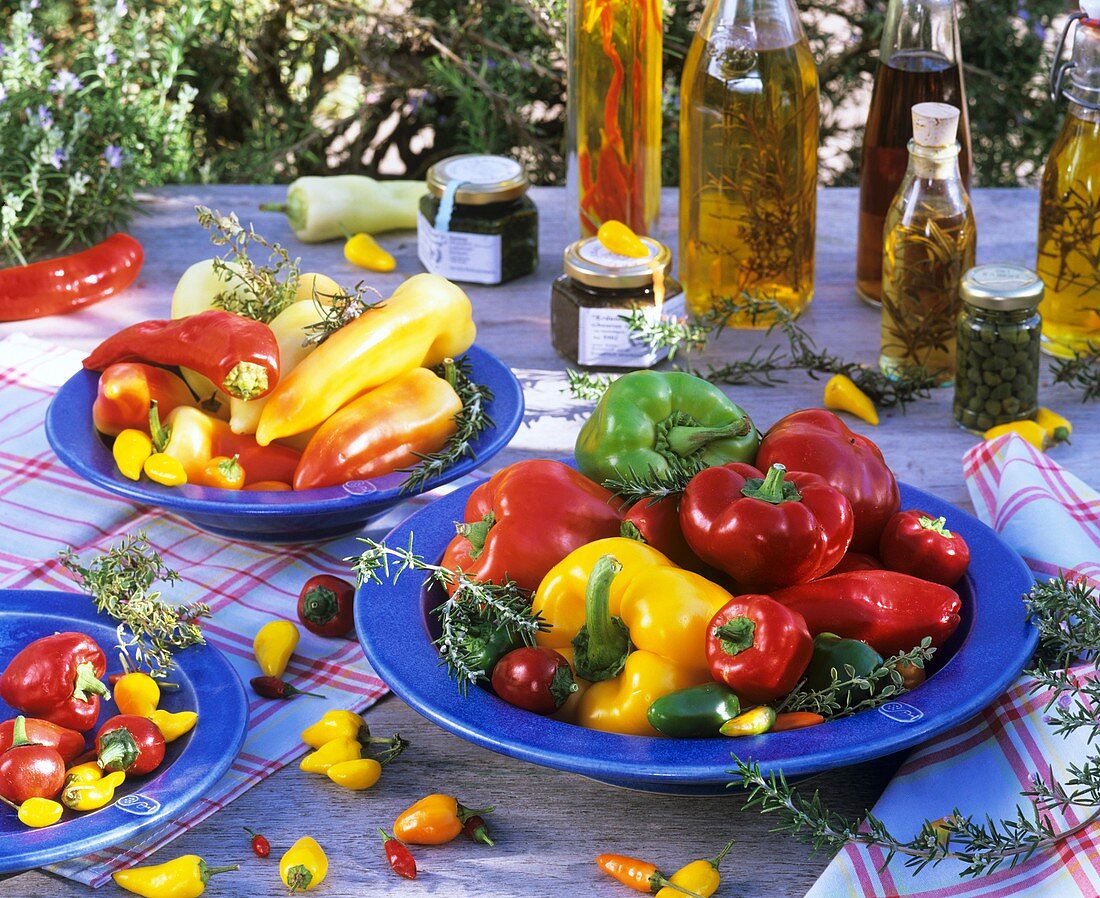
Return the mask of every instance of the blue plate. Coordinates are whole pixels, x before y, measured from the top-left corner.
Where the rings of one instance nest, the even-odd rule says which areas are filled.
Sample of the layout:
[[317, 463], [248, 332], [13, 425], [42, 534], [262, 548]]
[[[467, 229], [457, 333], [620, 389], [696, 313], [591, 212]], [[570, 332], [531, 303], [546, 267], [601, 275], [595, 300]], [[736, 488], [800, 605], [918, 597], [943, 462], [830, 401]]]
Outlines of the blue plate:
[[[239, 752], [247, 731], [248, 704], [239, 676], [216, 648], [206, 645], [188, 648], [176, 655], [177, 667], [170, 678], [180, 689], [164, 691], [161, 706], [170, 711], [195, 710], [199, 721], [190, 733], [169, 744], [163, 764], [150, 775], [123, 783], [113, 804], [94, 812], [78, 813], [67, 810], [59, 823], [43, 829], [26, 829], [8, 809], [0, 809], [0, 873], [9, 873], [58, 862], [114, 846], [152, 827], [165, 823], [204, 795], [228, 769]], [[108, 655], [108, 675], [121, 672], [116, 645], [116, 622], [96, 612], [91, 599], [83, 594], [32, 590], [0, 590], [0, 671], [30, 641], [60, 631], [77, 631], [91, 636]], [[98, 725], [119, 712], [113, 701], [103, 703]], [[0, 699], [0, 721], [17, 715]], [[96, 729], [87, 733], [90, 745]]]
[[[431, 640], [436, 627], [430, 611], [442, 601], [438, 588], [425, 589], [417, 576], [407, 575], [396, 584], [362, 586], [355, 605], [358, 637], [375, 672], [410, 706], [440, 726], [476, 744], [511, 757], [589, 777], [613, 785], [656, 793], [713, 795], [723, 793], [732, 779], [730, 753], [759, 762], [765, 772], [782, 770], [787, 776], [797, 777], [876, 758], [916, 745], [962, 722], [993, 702], [1016, 678], [1036, 647], [1037, 633], [1027, 620], [1021, 597], [1033, 580], [1020, 558], [993, 531], [973, 517], [928, 493], [902, 484], [902, 508], [919, 508], [935, 516], [944, 515], [969, 544], [973, 558], [965, 579], [958, 587], [963, 604], [960, 628], [938, 655], [929, 680], [902, 697], [877, 709], [808, 729], [746, 738], [666, 739], [609, 734], [547, 719], [509, 705], [482, 688], [472, 687], [463, 699], [443, 668]], [[451, 493], [412, 515], [389, 534], [386, 541], [396, 546], [406, 546], [413, 533], [415, 551], [429, 559], [440, 559], [475, 483]]]
[[116, 495], [176, 514], [200, 528], [225, 537], [256, 542], [289, 542], [325, 539], [355, 530], [405, 499], [458, 478], [481, 465], [506, 446], [519, 427], [524, 413], [523, 390], [511, 370], [490, 352], [473, 345], [465, 356], [470, 362], [472, 379], [492, 389], [495, 399], [486, 407], [495, 424], [474, 442], [475, 457], [463, 459], [413, 492], [400, 491], [407, 475], [396, 473], [369, 480], [353, 481], [338, 487], [288, 492], [229, 491], [191, 485], [169, 488], [144, 479], [135, 483], [119, 474], [109, 448], [94, 428], [90, 411], [96, 396], [99, 373], [81, 370], [60, 388], [47, 410], [45, 424], [48, 441], [61, 461], [86, 480]]

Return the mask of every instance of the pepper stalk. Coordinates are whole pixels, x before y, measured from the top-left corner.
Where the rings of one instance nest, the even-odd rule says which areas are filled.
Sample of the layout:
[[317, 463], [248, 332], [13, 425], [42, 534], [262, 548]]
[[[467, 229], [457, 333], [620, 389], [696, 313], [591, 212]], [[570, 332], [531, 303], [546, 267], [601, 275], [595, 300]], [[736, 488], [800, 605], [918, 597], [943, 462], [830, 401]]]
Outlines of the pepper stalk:
[[628, 629], [622, 619], [610, 614], [610, 587], [615, 577], [622, 569], [622, 564], [611, 555], [604, 555], [598, 559], [588, 579], [585, 599], [586, 621], [573, 639], [574, 663], [578, 676], [593, 682], [611, 679], [621, 673], [632, 648]]

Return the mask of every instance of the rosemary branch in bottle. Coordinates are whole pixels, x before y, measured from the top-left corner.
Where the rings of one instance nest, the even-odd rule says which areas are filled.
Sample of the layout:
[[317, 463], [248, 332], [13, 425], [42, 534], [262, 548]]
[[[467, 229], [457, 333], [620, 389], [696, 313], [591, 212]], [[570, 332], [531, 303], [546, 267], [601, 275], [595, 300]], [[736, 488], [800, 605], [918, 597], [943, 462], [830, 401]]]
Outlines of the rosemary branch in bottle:
[[143, 532], [125, 537], [122, 541], [84, 564], [70, 547], [59, 553], [60, 563], [93, 599], [97, 609], [118, 621], [118, 648], [126, 670], [146, 670], [152, 677], [164, 677], [173, 668], [173, 653], [205, 642], [199, 623], [201, 619], [210, 615], [209, 605], [199, 602], [172, 606], [163, 600], [153, 584], [179, 580], [179, 573], [168, 568]]

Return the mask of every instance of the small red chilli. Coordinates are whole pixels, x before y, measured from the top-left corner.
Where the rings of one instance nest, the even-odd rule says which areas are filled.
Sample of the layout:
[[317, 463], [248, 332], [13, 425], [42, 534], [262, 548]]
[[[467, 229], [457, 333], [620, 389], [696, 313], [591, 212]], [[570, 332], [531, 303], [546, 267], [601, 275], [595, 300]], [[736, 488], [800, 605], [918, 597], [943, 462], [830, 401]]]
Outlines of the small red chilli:
[[255, 832], [247, 827], [243, 828], [251, 837], [251, 848], [254, 854], [260, 858], [265, 858], [269, 857], [271, 850], [270, 842], [264, 835]]
[[379, 832], [382, 838], [385, 854], [390, 867], [397, 875], [410, 880], [417, 878], [417, 866], [413, 856], [405, 844], [390, 835], [384, 830], [379, 828]]

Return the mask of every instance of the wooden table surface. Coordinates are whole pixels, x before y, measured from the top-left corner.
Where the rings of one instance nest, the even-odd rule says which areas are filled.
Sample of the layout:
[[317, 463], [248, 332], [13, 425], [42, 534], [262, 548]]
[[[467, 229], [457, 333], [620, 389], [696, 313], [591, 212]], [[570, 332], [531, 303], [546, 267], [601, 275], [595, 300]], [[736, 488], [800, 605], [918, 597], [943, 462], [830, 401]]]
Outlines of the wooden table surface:
[[[263, 830], [279, 850], [307, 831], [320, 840], [330, 856], [330, 875], [317, 894], [335, 896], [379, 894], [554, 898], [561, 896], [621, 896], [629, 892], [597, 872], [591, 858], [605, 850], [646, 857], [668, 871], [696, 857], [713, 855], [729, 838], [738, 842], [726, 866], [721, 896], [802, 896], [829, 860], [786, 836], [770, 834], [768, 819], [742, 809], [737, 795], [709, 799], [654, 796], [626, 791], [510, 759], [476, 748], [419, 717], [397, 698], [389, 696], [368, 712], [368, 721], [377, 732], [399, 731], [414, 743], [373, 791], [358, 794], [320, 788], [293, 765], [274, 775], [159, 853], [156, 861], [195, 852], [214, 865], [242, 861], [242, 873], [213, 880], [207, 895], [285, 896], [274, 861], [258, 862], [248, 852], [242, 826]], [[283, 187], [194, 186], [159, 190], [144, 205], [131, 230], [146, 248], [145, 268], [135, 289], [118, 299], [66, 317], [0, 325], [0, 336], [19, 331], [85, 350], [122, 325], [148, 317], [168, 317], [172, 288], [187, 265], [214, 254], [192, 211], [196, 202], [236, 214], [301, 257], [303, 270], [319, 270], [350, 284], [364, 276], [343, 259], [340, 243], [307, 246], [296, 241], [281, 215], [257, 212], [258, 203], [282, 199]], [[539, 395], [528, 394], [529, 418], [511, 445], [488, 468], [569, 447], [579, 425], [577, 408], [555, 392], [565, 364], [551, 349], [549, 331], [550, 281], [559, 274], [567, 234], [564, 189], [533, 189], [541, 215], [541, 258], [537, 274], [497, 288], [469, 286], [482, 345], [516, 368]], [[823, 190], [819, 207], [816, 298], [802, 320], [819, 344], [852, 359], [872, 362], [878, 357], [879, 315], [855, 299], [854, 282], [857, 193], [851, 189]], [[976, 440], [952, 423], [950, 389], [907, 410], [886, 412], [879, 428], [848, 422], [877, 441], [900, 479], [970, 509], [961, 471], [961, 456]], [[462, 841], [416, 852], [423, 873], [416, 883], [397, 882], [384, 866], [376, 831], [414, 800], [431, 791], [449, 792], [475, 805], [496, 804], [491, 823], [499, 845], [491, 850]], [[976, 190], [974, 200], [979, 230], [978, 261], [1034, 264], [1037, 203], [1035, 190]], [[894, 757], [819, 775], [812, 784], [831, 808], [853, 816], [872, 805], [901, 759]], [[1076, 425], [1073, 444], [1056, 449], [1057, 460], [1085, 477], [1092, 475], [1100, 406], [1082, 407], [1066, 388], [1052, 388], [1044, 373], [1042, 403], [1069, 413]], [[796, 372], [785, 387], [730, 389], [762, 429], [792, 410], [820, 405], [822, 384]], [[17, 898], [84, 895], [86, 887], [36, 871], [2, 881], [0, 893]], [[369, 278], [383, 292], [417, 270], [415, 234], [402, 234], [382, 240], [398, 259], [398, 272]], [[743, 356], [762, 339], [752, 331], [729, 331], [707, 352], [714, 361]], [[675, 247], [675, 194], [666, 190], [661, 236]]]

